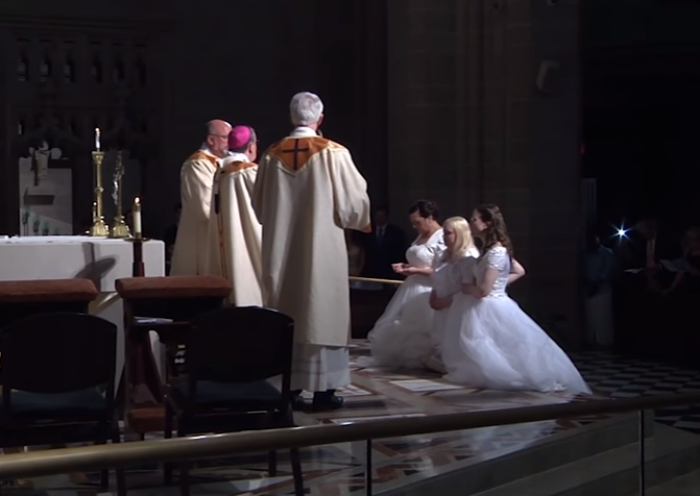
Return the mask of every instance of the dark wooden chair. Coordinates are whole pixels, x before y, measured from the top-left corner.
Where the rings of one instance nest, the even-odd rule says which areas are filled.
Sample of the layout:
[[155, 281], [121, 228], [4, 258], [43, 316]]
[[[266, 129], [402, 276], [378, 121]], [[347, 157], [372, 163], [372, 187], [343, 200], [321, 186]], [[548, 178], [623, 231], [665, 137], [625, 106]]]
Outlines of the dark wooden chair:
[[0, 329], [13, 322], [39, 314], [63, 312], [88, 313], [89, 304], [98, 297], [99, 293], [92, 280], [81, 278], [73, 279], [39, 280], [15, 281], [0, 281]]
[[[217, 433], [261, 429], [293, 427], [290, 386], [294, 324], [291, 318], [273, 310], [256, 307], [228, 307], [205, 314], [194, 319], [187, 341], [187, 379], [170, 387], [167, 393], [165, 438], [171, 437], [176, 419], [178, 436], [202, 433]], [[304, 490], [299, 450], [291, 449], [291, 460], [296, 496], [303, 496]], [[180, 465], [181, 495], [189, 495], [188, 463]], [[270, 453], [269, 459], [271, 476], [276, 474], [276, 453]], [[275, 387], [266, 379], [281, 376], [281, 390]], [[172, 467], [166, 464], [165, 471], [166, 484], [172, 481]]]
[[167, 347], [168, 361], [165, 382], [169, 381], [169, 375], [177, 375], [179, 367], [175, 366], [176, 359], [183, 353], [182, 347], [189, 332], [191, 318], [223, 307], [225, 298], [231, 293], [231, 284], [223, 278], [212, 276], [170, 276], [166, 277], [137, 277], [118, 279], [114, 285], [124, 304], [124, 314], [126, 377], [123, 382], [130, 385], [128, 390], [133, 390], [135, 385], [142, 384], [147, 386], [157, 404], [134, 404], [130, 394], [124, 394], [127, 425], [129, 429], [142, 435], [148, 432], [164, 430], [164, 411], [161, 379], [158, 375], [148, 336], [149, 331], [157, 332], [161, 342]]
[[[14, 322], [0, 331], [0, 385], [2, 389], [2, 403], [0, 407], [0, 448], [92, 442], [101, 444], [121, 442], [115, 399], [115, 366], [117, 346], [117, 329], [115, 325], [98, 317], [75, 313], [56, 313], [39, 315]], [[126, 494], [123, 469], [117, 469], [117, 489], [120, 496]], [[109, 484], [108, 471], [102, 471], [101, 486], [106, 489]]]

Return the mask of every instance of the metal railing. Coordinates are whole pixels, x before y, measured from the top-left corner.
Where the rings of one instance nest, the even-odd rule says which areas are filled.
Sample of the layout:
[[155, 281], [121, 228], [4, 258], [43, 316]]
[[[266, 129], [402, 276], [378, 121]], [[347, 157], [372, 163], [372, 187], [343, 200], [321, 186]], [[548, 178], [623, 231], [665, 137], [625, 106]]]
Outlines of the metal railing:
[[[98, 470], [147, 463], [205, 459], [244, 453], [267, 452], [274, 450], [361, 441], [367, 441], [367, 453], [371, 451], [371, 440], [413, 435], [454, 431], [484, 427], [516, 424], [604, 414], [639, 412], [640, 496], [645, 495], [644, 450], [644, 410], [700, 403], [700, 393], [689, 394], [670, 394], [611, 400], [595, 400], [507, 409], [394, 419], [387, 419], [357, 423], [306, 426], [302, 427], [175, 438], [30, 452], [0, 456], [0, 480], [14, 479], [72, 472], [80, 470]], [[367, 469], [367, 494], [371, 494], [371, 469]], [[365, 462], [371, 465], [371, 458]]]
[[365, 282], [378, 284], [393, 285], [398, 286], [403, 284], [404, 282], [403, 280], [399, 280], [378, 278], [366, 277], [354, 276], [350, 276], [347, 278], [351, 281], [360, 282]]

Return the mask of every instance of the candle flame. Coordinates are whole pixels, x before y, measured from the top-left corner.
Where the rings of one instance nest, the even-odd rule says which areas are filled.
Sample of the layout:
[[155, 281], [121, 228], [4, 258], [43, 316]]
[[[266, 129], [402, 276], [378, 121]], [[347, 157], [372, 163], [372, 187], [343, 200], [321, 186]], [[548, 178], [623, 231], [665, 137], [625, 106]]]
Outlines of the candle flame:
[[100, 134], [100, 130], [101, 129], [97, 128], [95, 130], [96, 137], [97, 135], [99, 138]]
[[139, 197], [136, 197], [134, 201], [134, 204], [138, 205], [139, 203], [140, 205], [140, 201]]

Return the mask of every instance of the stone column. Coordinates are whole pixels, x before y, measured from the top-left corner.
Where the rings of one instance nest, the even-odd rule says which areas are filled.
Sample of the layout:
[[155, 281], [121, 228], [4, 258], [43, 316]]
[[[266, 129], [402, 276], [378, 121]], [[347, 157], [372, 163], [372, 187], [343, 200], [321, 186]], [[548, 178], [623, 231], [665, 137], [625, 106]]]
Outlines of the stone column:
[[388, 3], [388, 152], [388, 170], [387, 185], [389, 201], [392, 207], [394, 220], [400, 223], [405, 221], [407, 207], [418, 198], [439, 199], [444, 211], [449, 214], [461, 212], [466, 204], [465, 192], [453, 185], [465, 183], [465, 168], [457, 166], [456, 161], [465, 161], [465, 140], [457, 134], [463, 127], [463, 109], [457, 106], [459, 102], [466, 104], [460, 86], [466, 75], [458, 70], [462, 64], [457, 61], [457, 11], [464, 8], [459, 5], [466, 3], [453, 0], [414, 0]]
[[389, 2], [389, 99], [389, 141], [388, 194], [399, 223], [408, 204], [419, 197], [439, 200], [446, 215], [469, 215], [472, 206], [482, 202], [498, 204], [504, 211], [516, 249], [516, 257], [527, 266], [529, 276], [512, 288], [515, 296], [549, 330], [554, 328], [567, 343], [574, 344], [578, 341], [579, 306], [577, 281], [579, 220], [578, 107], [578, 6], [575, 0], [415, 0], [407, 2]]
[[[530, 106], [529, 127], [530, 153], [530, 224], [528, 233], [531, 252], [528, 260], [534, 306], [551, 322], [549, 328], [559, 330], [558, 334], [570, 347], [580, 344], [582, 336], [579, 273], [581, 265], [580, 252], [583, 231], [582, 218], [580, 144], [580, 62], [579, 58], [580, 8], [579, 0], [541, 0], [523, 7], [523, 12], [529, 11], [531, 22], [531, 61], [535, 86]], [[524, 5], [531, 2], [520, 0]]]

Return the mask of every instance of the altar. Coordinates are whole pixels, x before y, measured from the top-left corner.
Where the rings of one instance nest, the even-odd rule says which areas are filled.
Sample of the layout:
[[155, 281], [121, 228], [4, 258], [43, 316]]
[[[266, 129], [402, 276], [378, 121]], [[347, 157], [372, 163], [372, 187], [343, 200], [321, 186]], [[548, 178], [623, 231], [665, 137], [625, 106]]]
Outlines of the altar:
[[[83, 236], [30, 236], [24, 237], [0, 238], [0, 281], [10, 281], [79, 278], [91, 279], [100, 293], [98, 299], [91, 304], [90, 313], [102, 317], [118, 326], [118, 340], [116, 366], [117, 374], [116, 380], [118, 385], [124, 361], [124, 330], [122, 302], [115, 289], [115, 280], [132, 276], [132, 243], [123, 239]], [[158, 240], [151, 240], [143, 242], [143, 259], [146, 276], [163, 276], [165, 272], [165, 247], [163, 242]]]

